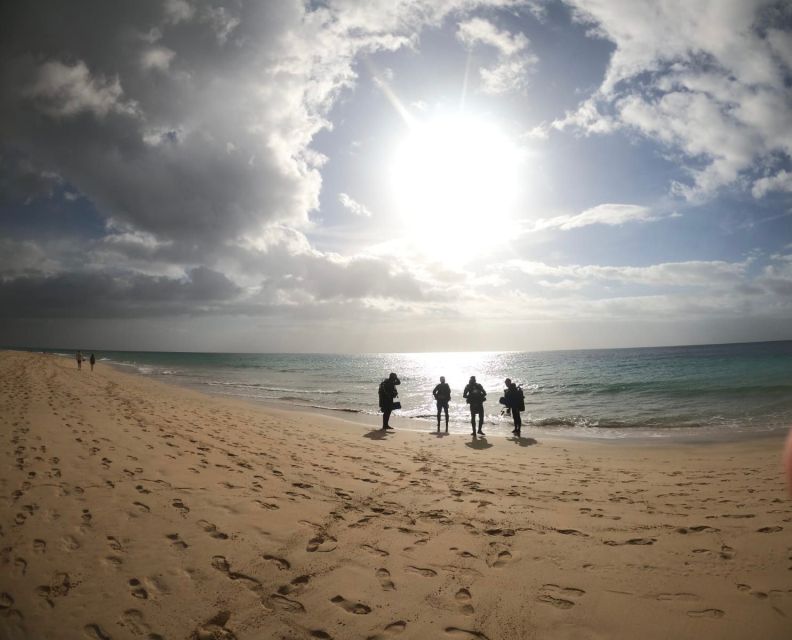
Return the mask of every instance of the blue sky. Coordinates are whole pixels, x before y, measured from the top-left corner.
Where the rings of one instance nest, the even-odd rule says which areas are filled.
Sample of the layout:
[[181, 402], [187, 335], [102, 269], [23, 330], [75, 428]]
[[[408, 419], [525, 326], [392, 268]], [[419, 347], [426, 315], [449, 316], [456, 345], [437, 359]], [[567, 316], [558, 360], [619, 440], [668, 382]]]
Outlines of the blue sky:
[[528, 0], [281, 3], [167, 0], [119, 6], [38, 1], [0, 10], [5, 30], [0, 48], [0, 327], [8, 345], [181, 350], [262, 351], [520, 350], [792, 339], [792, 11], [787, 3], [767, 0]]

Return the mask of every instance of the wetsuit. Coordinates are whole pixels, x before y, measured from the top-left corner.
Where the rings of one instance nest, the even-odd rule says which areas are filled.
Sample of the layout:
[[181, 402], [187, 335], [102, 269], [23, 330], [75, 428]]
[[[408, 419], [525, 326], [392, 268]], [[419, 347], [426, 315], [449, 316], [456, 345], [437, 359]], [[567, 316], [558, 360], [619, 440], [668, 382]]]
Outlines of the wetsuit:
[[433, 395], [436, 401], [437, 407], [437, 423], [439, 431], [441, 420], [441, 411], [444, 410], [445, 416], [446, 431], [448, 430], [449, 416], [449, 410], [448, 406], [450, 398], [450, 386], [446, 383], [440, 383], [433, 389]]

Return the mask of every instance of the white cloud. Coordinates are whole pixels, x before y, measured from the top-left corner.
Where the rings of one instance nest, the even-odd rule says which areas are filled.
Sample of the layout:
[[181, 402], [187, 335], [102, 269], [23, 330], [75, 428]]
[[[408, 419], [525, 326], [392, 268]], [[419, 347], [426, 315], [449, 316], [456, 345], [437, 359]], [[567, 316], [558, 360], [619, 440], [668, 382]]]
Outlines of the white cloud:
[[458, 24], [457, 38], [469, 48], [481, 44], [495, 48], [498, 52], [498, 61], [492, 67], [479, 69], [483, 88], [486, 93], [497, 94], [526, 88], [530, 74], [539, 59], [529, 50], [529, 40], [521, 33], [513, 34], [499, 29], [490, 22], [481, 18], [474, 18]]
[[168, 70], [172, 61], [175, 56], [175, 52], [166, 47], [154, 46], [142, 52], [141, 59], [141, 66], [145, 69], [153, 69], [164, 72]]
[[358, 216], [367, 217], [371, 217], [371, 211], [369, 210], [363, 205], [353, 199], [345, 193], [339, 193], [339, 202], [349, 211]]
[[755, 181], [751, 191], [754, 198], [760, 198], [772, 191], [781, 191], [792, 192], [792, 172], [783, 170], [772, 176], [762, 178]]
[[0, 238], [0, 280], [9, 279], [13, 275], [23, 274], [27, 272], [51, 274], [57, 272], [60, 266], [40, 245], [31, 241], [16, 241], [9, 238]]
[[23, 92], [27, 97], [33, 100], [39, 110], [53, 117], [71, 117], [87, 110], [102, 118], [112, 111], [131, 115], [137, 112], [134, 102], [122, 100], [123, 91], [118, 77], [111, 78], [93, 77], [84, 61], [78, 61], [71, 66], [56, 60], [43, 63], [38, 67], [35, 81]]
[[193, 18], [195, 11], [194, 7], [186, 0], [165, 0], [164, 6], [165, 12], [169, 21], [174, 23], [178, 23], [183, 21], [187, 21]]
[[691, 199], [707, 197], [720, 188], [732, 184], [774, 154], [792, 155], [792, 89], [786, 81], [792, 58], [792, 36], [788, 28], [782, 30], [784, 9], [770, 0], [703, 0], [695, 3], [682, 0], [566, 0], [575, 8], [577, 18], [591, 26], [593, 32], [617, 45], [600, 88], [575, 111], [554, 123], [557, 128], [572, 128], [588, 133], [607, 133], [624, 126], [683, 153], [692, 180], [674, 186], [675, 191]]
[[534, 224], [533, 231], [555, 228], [563, 230], [569, 230], [597, 224], [616, 226], [631, 222], [649, 222], [657, 220], [661, 217], [652, 214], [651, 210], [644, 206], [627, 204], [602, 204], [575, 215], [563, 215], [550, 218], [537, 220]]
[[[625, 266], [581, 265], [566, 265], [554, 266], [543, 263], [520, 260], [512, 260], [504, 265], [505, 270], [513, 269], [525, 275], [543, 278], [557, 278], [564, 283], [564, 288], [571, 288], [573, 282], [616, 282], [624, 284], [633, 284], [674, 287], [683, 287], [694, 286], [707, 287], [719, 284], [735, 284], [745, 276], [750, 260], [735, 263], [722, 261], [693, 261], [670, 263], [662, 263], [643, 267]], [[546, 279], [544, 286], [559, 284]]]

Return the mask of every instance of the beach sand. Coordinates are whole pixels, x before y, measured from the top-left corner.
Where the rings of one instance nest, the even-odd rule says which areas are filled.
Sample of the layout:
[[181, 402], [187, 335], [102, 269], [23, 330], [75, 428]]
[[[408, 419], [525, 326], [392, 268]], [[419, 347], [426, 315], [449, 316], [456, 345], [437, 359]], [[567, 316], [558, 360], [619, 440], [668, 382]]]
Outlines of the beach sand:
[[792, 638], [792, 507], [781, 468], [782, 438], [719, 444], [626, 444], [539, 438], [477, 440], [398, 431], [383, 437], [379, 430], [318, 415], [270, 409], [161, 384], [103, 366], [78, 371], [72, 359], [7, 351], [0, 354], [0, 498], [0, 638], [286, 639], [407, 638], [447, 639], [600, 638]]

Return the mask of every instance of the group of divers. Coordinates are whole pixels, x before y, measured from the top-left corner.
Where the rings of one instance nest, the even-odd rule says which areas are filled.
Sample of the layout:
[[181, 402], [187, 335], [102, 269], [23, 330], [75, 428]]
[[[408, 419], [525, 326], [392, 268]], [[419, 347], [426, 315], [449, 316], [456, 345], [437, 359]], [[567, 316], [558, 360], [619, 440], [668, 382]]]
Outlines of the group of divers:
[[[469, 406], [471, 416], [472, 436], [485, 435], [482, 429], [484, 416], [484, 409], [483, 405], [486, 400], [486, 392], [482, 385], [476, 381], [476, 376], [471, 376], [463, 392], [463, 397]], [[397, 400], [398, 394], [396, 387], [401, 383], [396, 373], [390, 373], [389, 377], [382, 381], [379, 386], [379, 406], [383, 416], [382, 431], [394, 429], [389, 424], [390, 416], [393, 410], [402, 408]], [[522, 420], [520, 414], [525, 410], [524, 395], [521, 387], [510, 379], [506, 377], [504, 393], [500, 400], [506, 411], [511, 413], [514, 423], [512, 433], [519, 437], [521, 433]], [[437, 431], [440, 432], [441, 420], [441, 413], [445, 415], [445, 432], [448, 433], [449, 417], [449, 403], [451, 395], [450, 387], [445, 380], [445, 376], [440, 376], [440, 382], [434, 388], [432, 394], [436, 402], [437, 410]], [[478, 417], [478, 428], [475, 422]]]

